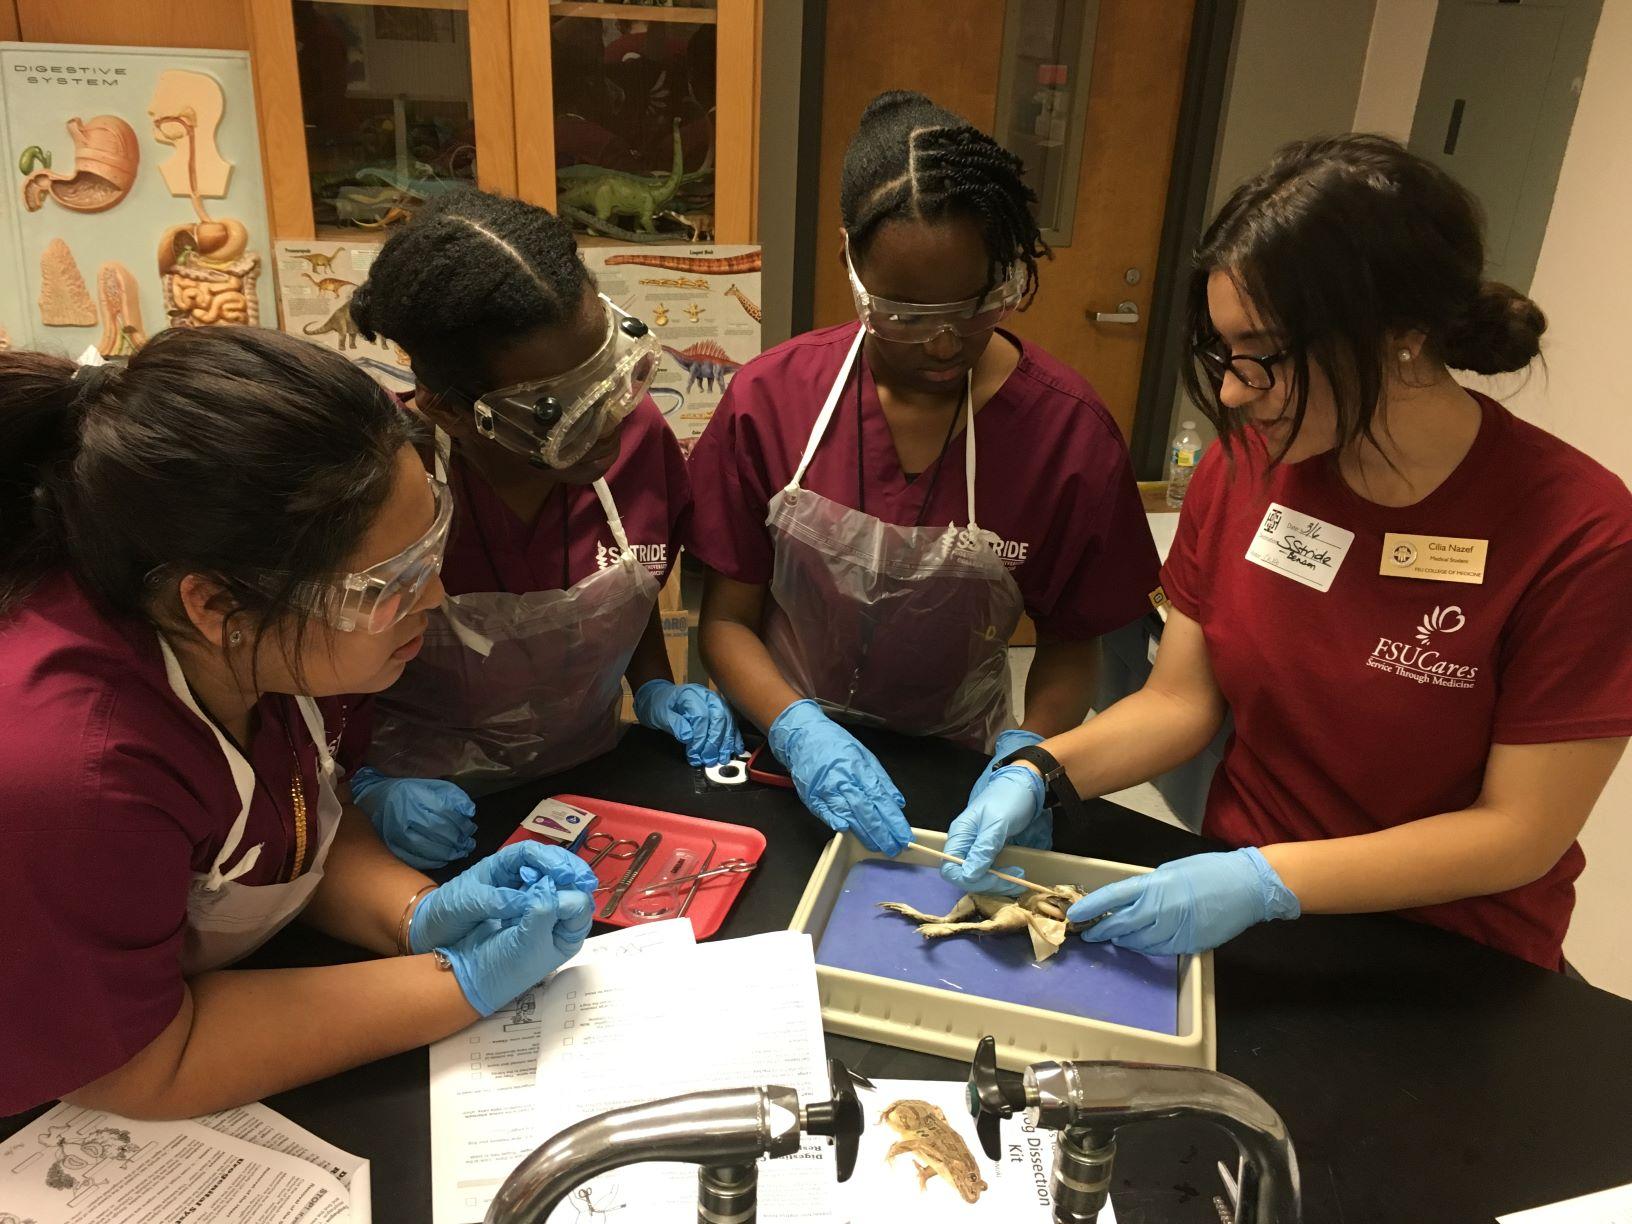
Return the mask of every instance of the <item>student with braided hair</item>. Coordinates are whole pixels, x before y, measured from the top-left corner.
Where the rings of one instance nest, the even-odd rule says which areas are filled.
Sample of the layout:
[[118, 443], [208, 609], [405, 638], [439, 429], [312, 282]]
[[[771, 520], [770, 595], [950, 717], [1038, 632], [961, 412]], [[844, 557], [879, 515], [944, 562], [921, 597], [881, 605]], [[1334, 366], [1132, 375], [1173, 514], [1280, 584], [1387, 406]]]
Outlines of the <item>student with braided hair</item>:
[[724, 701], [703, 686], [673, 684], [655, 603], [691, 511], [691, 493], [679, 444], [647, 394], [660, 351], [645, 325], [600, 296], [566, 225], [543, 208], [470, 190], [440, 197], [388, 241], [350, 305], [360, 331], [390, 338], [408, 352], [417, 383], [411, 404], [437, 431], [436, 469], [446, 472], [457, 510], [443, 574], [449, 600], [431, 616], [422, 655], [379, 700], [370, 762], [352, 791], [391, 847], [409, 863], [430, 867], [465, 855], [473, 846], [471, 790], [554, 773], [610, 749], [617, 741], [623, 679], [629, 679], [640, 721], [677, 737], [693, 764], [721, 764], [742, 746]]
[[[871, 848], [897, 854], [910, 838], [901, 795], [876, 758], [840, 724], [848, 721], [943, 737], [1003, 757], [1082, 722], [1092, 689], [1099, 636], [1140, 616], [1157, 581], [1157, 561], [1123, 440], [1105, 406], [1079, 374], [1000, 327], [1036, 290], [1039, 259], [1046, 257], [1019, 160], [969, 123], [916, 93], [896, 91], [872, 101], [845, 156], [841, 192], [845, 260], [859, 321], [798, 337], [749, 363], [734, 380], [690, 460], [698, 499], [690, 548], [709, 569], [700, 642], [713, 676], [736, 706], [763, 727], [807, 807], [832, 828], [852, 831]], [[1024, 610], [1037, 621], [1039, 641], [1019, 728], [1010, 708], [1006, 645]]]

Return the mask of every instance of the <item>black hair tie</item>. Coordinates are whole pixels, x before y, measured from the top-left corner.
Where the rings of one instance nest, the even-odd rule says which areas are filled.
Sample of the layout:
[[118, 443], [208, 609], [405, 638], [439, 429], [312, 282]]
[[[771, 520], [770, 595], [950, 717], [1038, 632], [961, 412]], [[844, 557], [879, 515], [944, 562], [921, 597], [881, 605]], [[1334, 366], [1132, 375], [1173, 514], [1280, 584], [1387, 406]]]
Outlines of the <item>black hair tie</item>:
[[116, 366], [110, 362], [100, 364], [84, 364], [77, 367], [72, 377], [76, 392], [73, 402], [75, 407], [85, 407], [115, 378]]

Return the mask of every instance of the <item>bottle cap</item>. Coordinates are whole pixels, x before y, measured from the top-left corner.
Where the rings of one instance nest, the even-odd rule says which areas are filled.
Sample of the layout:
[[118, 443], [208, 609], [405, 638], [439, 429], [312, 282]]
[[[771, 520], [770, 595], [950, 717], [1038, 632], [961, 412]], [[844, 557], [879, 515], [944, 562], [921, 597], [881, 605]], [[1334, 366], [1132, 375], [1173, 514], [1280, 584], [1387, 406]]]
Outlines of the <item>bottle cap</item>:
[[1181, 422], [1181, 428], [1185, 430], [1193, 430], [1197, 428], [1196, 422], [1192, 420], [1185, 420]]

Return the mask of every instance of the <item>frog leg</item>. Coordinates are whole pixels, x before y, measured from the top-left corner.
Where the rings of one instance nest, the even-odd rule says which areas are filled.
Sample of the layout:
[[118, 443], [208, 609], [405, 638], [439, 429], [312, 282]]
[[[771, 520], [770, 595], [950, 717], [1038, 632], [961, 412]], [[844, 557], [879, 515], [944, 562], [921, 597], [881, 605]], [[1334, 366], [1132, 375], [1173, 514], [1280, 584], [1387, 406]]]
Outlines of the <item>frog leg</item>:
[[949, 913], [941, 916], [930, 915], [902, 903], [880, 903], [880, 908], [900, 915], [918, 923], [959, 923], [976, 914], [979, 910], [972, 898], [966, 894], [957, 903]]

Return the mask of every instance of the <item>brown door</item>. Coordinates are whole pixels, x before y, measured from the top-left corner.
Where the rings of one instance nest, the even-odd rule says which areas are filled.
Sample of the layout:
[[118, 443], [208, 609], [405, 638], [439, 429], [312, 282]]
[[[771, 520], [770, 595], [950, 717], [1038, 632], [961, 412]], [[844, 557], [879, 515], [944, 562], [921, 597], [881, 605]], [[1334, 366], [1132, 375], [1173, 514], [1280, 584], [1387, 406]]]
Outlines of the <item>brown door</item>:
[[[1193, 0], [831, 0], [827, 7], [820, 183], [815, 318], [821, 327], [854, 317], [842, 264], [838, 196], [843, 154], [867, 101], [886, 88], [916, 88], [990, 132], [1025, 159], [1044, 200], [1041, 221], [1055, 238], [1055, 257], [1041, 269], [1041, 288], [1030, 310], [1011, 326], [1083, 373], [1099, 391], [1126, 435], [1131, 436], [1157, 253], [1182, 92]], [[1138, 322], [1094, 321], [1094, 314], [1138, 315]], [[1083, 63], [1090, 67], [1086, 99], [1078, 95]]]

